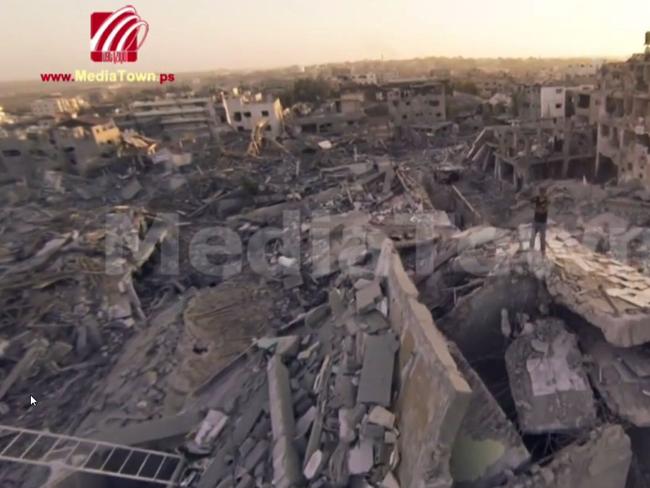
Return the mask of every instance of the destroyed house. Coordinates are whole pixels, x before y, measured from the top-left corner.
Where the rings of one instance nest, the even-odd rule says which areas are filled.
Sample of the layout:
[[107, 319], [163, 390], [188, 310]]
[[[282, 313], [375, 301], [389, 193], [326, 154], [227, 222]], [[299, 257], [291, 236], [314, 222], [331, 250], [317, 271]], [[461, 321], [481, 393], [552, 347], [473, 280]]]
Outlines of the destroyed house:
[[53, 138], [62, 158], [64, 163], [71, 169], [83, 173], [91, 169], [102, 165], [115, 155], [121, 140], [121, 132], [112, 119], [93, 117], [79, 117], [61, 122], [52, 130]]

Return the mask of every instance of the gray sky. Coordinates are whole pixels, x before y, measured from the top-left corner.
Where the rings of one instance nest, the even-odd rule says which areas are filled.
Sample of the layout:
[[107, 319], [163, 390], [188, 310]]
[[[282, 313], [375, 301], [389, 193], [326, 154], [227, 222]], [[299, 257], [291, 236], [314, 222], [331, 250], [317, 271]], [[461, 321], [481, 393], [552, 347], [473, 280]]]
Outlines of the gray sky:
[[0, 33], [0, 80], [37, 79], [40, 72], [66, 72], [84, 68], [96, 70], [114, 66], [89, 62], [89, 18], [92, 11], [112, 11], [131, 3], [150, 27], [149, 36], [140, 51], [138, 63], [125, 66], [130, 70], [169, 72], [195, 71], [222, 68], [253, 68], [378, 58], [383, 54], [386, 59], [435, 55], [477, 57], [500, 56], [625, 56], [642, 50], [644, 31], [650, 29], [650, 0], [491, 0], [330, 0], [316, 2], [312, 0], [250, 0], [246, 1], [196, 0], [0, 0], [0, 12], [3, 23]]

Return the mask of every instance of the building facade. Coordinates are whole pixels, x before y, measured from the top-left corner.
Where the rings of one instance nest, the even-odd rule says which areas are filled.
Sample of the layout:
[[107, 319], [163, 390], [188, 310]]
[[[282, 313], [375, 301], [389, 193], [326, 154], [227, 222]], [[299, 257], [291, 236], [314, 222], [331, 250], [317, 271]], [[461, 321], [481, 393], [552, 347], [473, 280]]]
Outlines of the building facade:
[[384, 98], [387, 103], [392, 124], [399, 130], [415, 126], [436, 125], [447, 120], [447, 89], [445, 83], [427, 80], [405, 80], [388, 83], [384, 85]]

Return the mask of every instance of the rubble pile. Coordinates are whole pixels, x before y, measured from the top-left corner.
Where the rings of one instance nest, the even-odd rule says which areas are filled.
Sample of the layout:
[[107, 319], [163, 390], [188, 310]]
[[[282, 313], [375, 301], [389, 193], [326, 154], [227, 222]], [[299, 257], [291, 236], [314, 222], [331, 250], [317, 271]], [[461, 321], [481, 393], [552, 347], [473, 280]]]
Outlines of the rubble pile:
[[[629, 472], [641, 484], [650, 472], [641, 460], [650, 420], [647, 386], [648, 277], [615, 257], [591, 250], [575, 233], [554, 224], [549, 230], [547, 258], [528, 248], [530, 225], [468, 225], [500, 212], [515, 197], [495, 194], [481, 204], [479, 195], [495, 184], [455, 162], [466, 146], [378, 154], [358, 151], [364, 141], [333, 137], [330, 145], [299, 138], [272, 145], [260, 144], [246, 154], [249, 141], [233, 136], [218, 149], [206, 149], [205, 158], [178, 167], [137, 164], [106, 168], [102, 174], [76, 180], [48, 174], [49, 185], [14, 195], [3, 211], [2, 286], [0, 415], [21, 427], [72, 435], [124, 449], [151, 449], [183, 457], [174, 482], [186, 488], [277, 486], [482, 487], [624, 487]], [[59, 467], [47, 473], [12, 464], [0, 474], [1, 486], [68, 486], [72, 483], [102, 481], [102, 473], [84, 471], [85, 464], [104, 452], [76, 453], [76, 467], [65, 463], [73, 453], [63, 449], [51, 452], [48, 462]], [[21, 404], [34, 390], [49, 409], [22, 409]], [[440, 208], [437, 203], [453, 193], [455, 208]], [[0, 450], [16, 440], [0, 434]], [[196, 241], [206, 229], [212, 233], [196, 248]]]

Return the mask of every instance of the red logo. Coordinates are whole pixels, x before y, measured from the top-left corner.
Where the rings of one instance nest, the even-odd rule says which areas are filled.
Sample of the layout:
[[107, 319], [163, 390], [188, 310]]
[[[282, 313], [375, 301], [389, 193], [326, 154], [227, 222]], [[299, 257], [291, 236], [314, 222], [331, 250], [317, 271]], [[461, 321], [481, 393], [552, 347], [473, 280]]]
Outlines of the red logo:
[[133, 6], [129, 5], [113, 12], [93, 12], [90, 19], [91, 27], [91, 59], [96, 62], [110, 62], [114, 63], [135, 62], [137, 58], [138, 50], [144, 42], [147, 36], [149, 28], [148, 23], [142, 20]]

